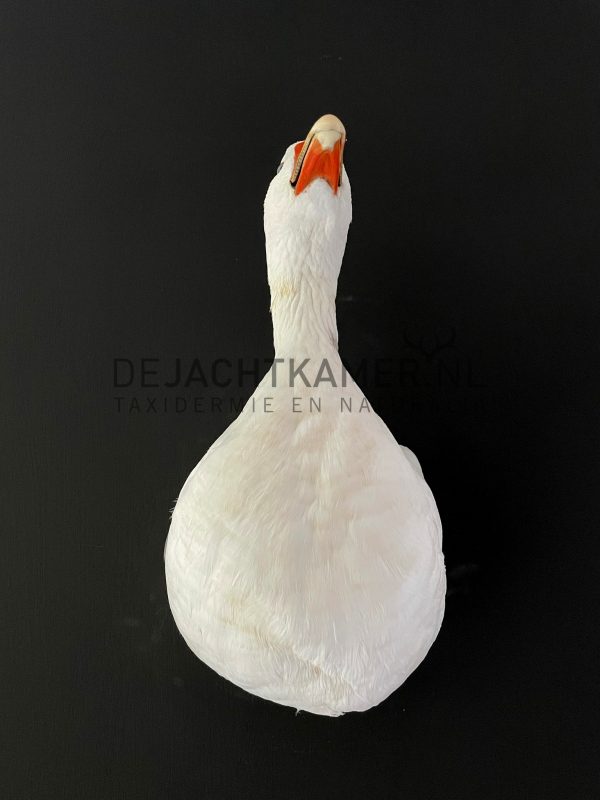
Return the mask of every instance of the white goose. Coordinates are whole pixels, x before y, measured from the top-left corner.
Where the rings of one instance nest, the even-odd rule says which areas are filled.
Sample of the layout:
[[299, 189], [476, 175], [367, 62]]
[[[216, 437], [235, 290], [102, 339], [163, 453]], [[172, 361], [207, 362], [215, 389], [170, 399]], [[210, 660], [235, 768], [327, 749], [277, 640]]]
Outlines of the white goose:
[[413, 453], [398, 445], [385, 423], [370, 409], [360, 389], [343, 368], [338, 353], [335, 308], [336, 287], [351, 216], [351, 188], [342, 162], [346, 131], [337, 116], [325, 115], [314, 124], [305, 141], [289, 146], [264, 200], [264, 221], [276, 360], [239, 416], [206, 453], [185, 482], [175, 508], [165, 550], [167, 588], [171, 609], [179, 630], [194, 653], [217, 672], [254, 695], [299, 709], [330, 716], [367, 709], [386, 699], [421, 662], [437, 635], [443, 618], [446, 581], [441, 543], [441, 524], [434, 499]]

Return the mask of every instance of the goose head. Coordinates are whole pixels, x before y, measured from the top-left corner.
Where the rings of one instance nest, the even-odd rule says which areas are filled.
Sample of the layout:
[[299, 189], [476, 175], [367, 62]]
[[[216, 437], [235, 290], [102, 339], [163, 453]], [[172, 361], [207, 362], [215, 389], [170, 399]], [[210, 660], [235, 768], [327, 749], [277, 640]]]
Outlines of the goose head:
[[264, 202], [264, 222], [268, 276], [273, 301], [280, 295], [289, 296], [298, 293], [304, 285], [310, 284], [334, 296], [352, 214], [350, 184], [343, 163], [346, 132], [342, 122], [335, 115], [327, 114], [317, 120], [304, 139], [288, 147], [270, 184]]

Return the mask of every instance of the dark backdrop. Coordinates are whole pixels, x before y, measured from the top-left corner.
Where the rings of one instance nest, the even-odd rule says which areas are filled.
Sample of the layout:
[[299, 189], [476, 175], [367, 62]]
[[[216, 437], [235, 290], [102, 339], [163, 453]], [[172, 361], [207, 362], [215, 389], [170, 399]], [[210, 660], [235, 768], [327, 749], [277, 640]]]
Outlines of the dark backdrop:
[[[600, 790], [597, 765], [598, 484], [598, 251], [600, 12], [595, 2], [534, 2], [225, 3], [220, 2], [5, 2], [0, 10], [2, 82], [2, 371], [5, 600], [3, 798], [166, 799], [405, 798], [409, 800], [596, 799]], [[338, 719], [318, 718], [257, 699], [224, 681], [193, 657], [174, 628], [165, 593], [162, 553], [171, 508], [186, 475], [237, 413], [230, 403], [252, 391], [254, 377], [220, 388], [211, 381], [168, 387], [177, 360], [208, 369], [216, 358], [251, 360], [272, 356], [262, 224], [262, 198], [283, 152], [325, 111], [341, 116], [349, 135], [346, 162], [353, 189], [355, 211], [337, 297], [341, 351], [349, 365], [367, 365], [362, 387], [399, 440], [417, 452], [440, 507], [449, 580], [447, 611], [441, 634], [421, 668], [380, 708]], [[113, 359], [128, 359], [135, 369], [129, 387], [114, 386]], [[128, 362], [121, 360], [116, 383], [127, 383]], [[141, 358], [157, 375], [141, 380]], [[190, 410], [195, 397], [204, 397], [204, 410]], [[146, 397], [158, 398], [158, 413], [148, 408]], [[210, 411], [211, 396], [225, 404]]]

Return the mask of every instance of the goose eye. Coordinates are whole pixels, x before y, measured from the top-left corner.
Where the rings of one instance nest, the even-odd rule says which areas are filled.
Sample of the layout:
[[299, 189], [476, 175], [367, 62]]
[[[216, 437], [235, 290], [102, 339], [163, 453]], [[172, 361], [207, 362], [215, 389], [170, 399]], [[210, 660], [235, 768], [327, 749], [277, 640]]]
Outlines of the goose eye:
[[283, 164], [283, 161], [282, 161], [277, 168], [276, 173], [277, 174], [279, 173], [282, 168]]

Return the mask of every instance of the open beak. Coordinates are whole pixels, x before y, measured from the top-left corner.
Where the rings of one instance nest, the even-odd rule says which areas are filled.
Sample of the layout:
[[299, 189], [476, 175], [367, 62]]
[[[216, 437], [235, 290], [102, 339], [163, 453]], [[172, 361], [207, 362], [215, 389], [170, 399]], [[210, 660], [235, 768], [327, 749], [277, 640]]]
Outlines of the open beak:
[[341, 121], [334, 115], [328, 114], [319, 118], [312, 127], [304, 140], [296, 145], [294, 166], [290, 180], [291, 184], [294, 188], [295, 195], [299, 195], [312, 181], [318, 178], [323, 178], [328, 182], [335, 195], [341, 182], [343, 152], [346, 139], [346, 131]]

